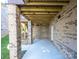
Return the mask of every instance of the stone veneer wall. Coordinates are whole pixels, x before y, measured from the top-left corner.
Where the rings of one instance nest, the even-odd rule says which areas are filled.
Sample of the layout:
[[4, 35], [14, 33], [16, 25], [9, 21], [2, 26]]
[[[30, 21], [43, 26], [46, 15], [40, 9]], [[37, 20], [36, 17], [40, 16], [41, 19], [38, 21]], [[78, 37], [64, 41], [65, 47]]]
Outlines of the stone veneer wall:
[[9, 37], [9, 47], [10, 55], [10, 59], [21, 59], [21, 35], [20, 22], [20, 11], [18, 7], [16, 5], [12, 4], [9, 4], [7, 5], [8, 9], [8, 23]]
[[49, 29], [48, 31], [48, 26], [43, 25], [42, 27], [42, 25], [38, 26], [35, 25], [31, 27], [34, 28], [31, 30], [33, 30], [32, 34], [32, 38], [35, 39], [48, 39], [49, 35], [48, 37], [48, 33]]
[[50, 25], [51, 33], [51, 39], [55, 44], [57, 47], [58, 48], [62, 51], [60, 52], [63, 52], [67, 59], [77, 59], [77, 14], [76, 16], [77, 12], [76, 0], [71, 0], [69, 4], [68, 5], [68, 6], [63, 7], [63, 11], [58, 14], [54, 19], [54, 21], [52, 21]]

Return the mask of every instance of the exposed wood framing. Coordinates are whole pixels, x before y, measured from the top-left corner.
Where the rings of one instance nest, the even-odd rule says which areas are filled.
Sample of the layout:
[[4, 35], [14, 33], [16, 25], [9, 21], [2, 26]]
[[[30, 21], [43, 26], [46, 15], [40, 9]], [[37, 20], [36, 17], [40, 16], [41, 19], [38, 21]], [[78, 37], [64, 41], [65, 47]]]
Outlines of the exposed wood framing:
[[[35, 23], [43, 23], [41, 24], [45, 23], [48, 24], [53, 17], [57, 15], [55, 14], [58, 14], [61, 10], [62, 12], [62, 7], [68, 4], [69, 2], [69, 0], [23, 0], [25, 4], [21, 5], [19, 5], [19, 6], [21, 10], [21, 14], [25, 16], [26, 17], [28, 17], [33, 23], [37, 22]], [[39, 15], [41, 16], [38, 16]], [[50, 16], [50, 17], [49, 18], [49, 16]]]
[[30, 2], [25, 4], [28, 5], [50, 5], [48, 6], [55, 5], [66, 5], [70, 2], [69, 1], [63, 2], [65, 1], [56, 1], [52, 2]]
[[57, 12], [53, 11], [55, 12], [30, 12], [22, 11], [24, 12], [20, 12], [24, 15], [46, 15], [48, 14], [51, 15], [49, 14], [53, 15], [54, 14], [55, 15], [59, 12], [55, 11]]

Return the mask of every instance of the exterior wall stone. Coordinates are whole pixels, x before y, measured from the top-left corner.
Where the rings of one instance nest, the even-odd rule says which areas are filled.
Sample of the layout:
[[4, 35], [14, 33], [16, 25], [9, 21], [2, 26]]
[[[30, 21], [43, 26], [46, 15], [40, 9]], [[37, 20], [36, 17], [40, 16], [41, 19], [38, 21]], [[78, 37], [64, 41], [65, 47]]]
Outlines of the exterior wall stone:
[[59, 48], [61, 52], [63, 52], [67, 59], [76, 59], [77, 57], [77, 14], [76, 10], [77, 12], [76, 0], [73, 2], [73, 0], [71, 0], [69, 4], [67, 6], [63, 7], [63, 11], [58, 14], [54, 19], [55, 20], [51, 22], [50, 27], [54, 29], [52, 29], [50, 30], [54, 32], [52, 33], [51, 31], [52, 36], [51, 34], [51, 38], [53, 35], [53, 39], [52, 37], [51, 39], [57, 47], [58, 48]]
[[21, 35], [20, 31], [21, 33], [20, 26], [20, 13], [18, 7], [15, 5], [9, 4], [8, 6], [7, 4], [8, 10], [8, 23], [9, 37], [9, 41], [10, 55], [10, 59], [21, 59], [21, 46], [20, 48], [21, 44]]
[[34, 25], [33, 28], [33, 33], [32, 31], [33, 35], [33, 39], [48, 39], [49, 37], [48, 30], [49, 32], [48, 26], [40, 26], [42, 25], [38, 26]]
[[32, 27], [30, 19], [28, 22], [28, 32], [27, 30], [28, 36], [28, 40], [27, 38], [28, 44], [31, 44], [32, 42]]

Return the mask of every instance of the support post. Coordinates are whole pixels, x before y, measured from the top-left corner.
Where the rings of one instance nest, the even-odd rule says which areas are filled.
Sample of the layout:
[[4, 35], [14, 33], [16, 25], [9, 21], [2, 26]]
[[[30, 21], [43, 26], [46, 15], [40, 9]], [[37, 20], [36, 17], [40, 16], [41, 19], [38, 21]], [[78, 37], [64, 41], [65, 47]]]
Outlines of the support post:
[[32, 42], [32, 27], [30, 19], [28, 22], [28, 44], [31, 44]]
[[16, 5], [11, 4], [7, 5], [8, 7], [8, 22], [9, 36], [9, 45], [10, 55], [10, 59], [21, 59], [21, 46], [20, 48], [21, 44], [21, 36], [20, 23], [20, 14], [19, 10]]

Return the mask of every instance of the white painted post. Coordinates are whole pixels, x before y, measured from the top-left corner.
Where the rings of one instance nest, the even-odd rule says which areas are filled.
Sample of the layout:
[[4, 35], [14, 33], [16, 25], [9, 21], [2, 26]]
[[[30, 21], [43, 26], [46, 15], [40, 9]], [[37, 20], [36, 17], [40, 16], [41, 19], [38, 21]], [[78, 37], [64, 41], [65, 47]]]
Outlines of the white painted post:
[[53, 25], [51, 25], [51, 39], [53, 42]]
[[12, 5], [7, 5], [8, 7], [8, 22], [9, 36], [9, 41], [10, 55], [10, 59], [21, 59], [21, 50], [20, 45], [21, 47], [20, 43], [21, 45], [21, 35], [20, 31], [21, 33], [20, 28], [20, 22], [19, 9], [17, 11], [17, 7], [18, 6], [14, 5], [10, 4]]
[[31, 21], [28, 21], [28, 44], [31, 44], [32, 42], [32, 30]]

